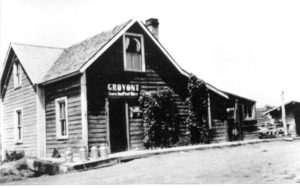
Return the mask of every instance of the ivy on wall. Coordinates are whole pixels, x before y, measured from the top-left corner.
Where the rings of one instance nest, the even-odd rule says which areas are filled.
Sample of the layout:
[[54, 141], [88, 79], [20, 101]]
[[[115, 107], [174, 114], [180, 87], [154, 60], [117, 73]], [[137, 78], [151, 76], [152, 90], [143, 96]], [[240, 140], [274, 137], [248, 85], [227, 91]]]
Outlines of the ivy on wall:
[[147, 92], [143, 91], [140, 96], [139, 101], [143, 115], [145, 124], [144, 125], [144, 146], [147, 148], [166, 147], [170, 147], [178, 141], [179, 131], [179, 126], [180, 120], [174, 98], [174, 91], [169, 88], [165, 88], [155, 92]]
[[[187, 87], [188, 89], [188, 96], [186, 99], [186, 103], [188, 107], [188, 116], [183, 121], [186, 125], [188, 132], [188, 140], [185, 140], [186, 138], [180, 138], [179, 126], [181, 122], [177, 107], [175, 103], [175, 94], [173, 90], [169, 88], [165, 88], [161, 90], [153, 92], [148, 92], [142, 91], [140, 95], [139, 101], [143, 115], [144, 121], [144, 145], [146, 148], [169, 147], [177, 145], [185, 145], [203, 143], [209, 143], [215, 134], [214, 131], [209, 129], [208, 122], [207, 94], [208, 93], [205, 82], [200, 80], [195, 76], [191, 75], [189, 79]], [[180, 140], [184, 139], [184, 141]]]
[[190, 143], [192, 144], [203, 143], [209, 143], [210, 139], [212, 136], [212, 132], [209, 128], [208, 123], [207, 96], [207, 90], [205, 82], [200, 80], [195, 76], [191, 75], [188, 82], [188, 96], [186, 100], [186, 104], [188, 105], [188, 116], [186, 119], [186, 124], [188, 129], [190, 133]]

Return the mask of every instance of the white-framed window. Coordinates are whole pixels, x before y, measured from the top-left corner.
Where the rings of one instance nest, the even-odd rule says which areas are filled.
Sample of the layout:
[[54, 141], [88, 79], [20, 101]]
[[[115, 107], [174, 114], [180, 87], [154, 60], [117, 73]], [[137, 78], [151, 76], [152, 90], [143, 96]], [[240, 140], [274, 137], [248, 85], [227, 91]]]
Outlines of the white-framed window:
[[14, 110], [14, 140], [16, 144], [21, 144], [23, 141], [23, 110], [20, 108]]
[[17, 88], [21, 86], [22, 82], [21, 66], [21, 64], [19, 62], [15, 61], [14, 64], [13, 68], [14, 80], [14, 88]]
[[67, 139], [68, 137], [68, 110], [67, 97], [60, 97], [62, 98], [58, 98], [55, 100], [56, 118], [56, 135], [58, 139]]
[[126, 71], [145, 72], [145, 64], [144, 45], [144, 39], [143, 35], [139, 34], [127, 33], [123, 35], [123, 44], [124, 64], [124, 70]]

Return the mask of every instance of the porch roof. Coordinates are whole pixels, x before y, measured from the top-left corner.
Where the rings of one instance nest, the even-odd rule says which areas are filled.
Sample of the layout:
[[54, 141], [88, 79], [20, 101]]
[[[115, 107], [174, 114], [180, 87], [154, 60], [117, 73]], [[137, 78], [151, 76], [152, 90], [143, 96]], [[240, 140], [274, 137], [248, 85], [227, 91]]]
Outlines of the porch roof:
[[[285, 102], [285, 107], [287, 112], [290, 111], [299, 110], [300, 112], [300, 102], [296, 101], [290, 101], [286, 103]], [[278, 106], [277, 106], [263, 113], [265, 115], [269, 114], [273, 115], [277, 113], [281, 113], [281, 105], [280, 105]]]

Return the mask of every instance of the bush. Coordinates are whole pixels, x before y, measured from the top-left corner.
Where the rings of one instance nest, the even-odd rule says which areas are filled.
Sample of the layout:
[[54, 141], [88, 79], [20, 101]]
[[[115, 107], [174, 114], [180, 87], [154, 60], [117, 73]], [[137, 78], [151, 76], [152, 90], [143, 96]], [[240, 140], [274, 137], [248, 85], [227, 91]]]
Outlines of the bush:
[[15, 161], [21, 159], [25, 157], [24, 151], [19, 151], [13, 150], [15, 151], [5, 151], [5, 156], [6, 156], [4, 161], [2, 162], [6, 162]]
[[209, 129], [208, 124], [207, 115], [208, 117], [207, 110], [207, 90], [205, 82], [200, 80], [195, 76], [191, 75], [188, 82], [188, 96], [186, 100], [186, 104], [187, 104], [189, 108], [188, 111], [188, 116], [186, 120], [186, 122], [188, 129], [190, 133], [190, 141], [192, 144], [203, 143], [209, 143], [213, 136], [213, 131]]
[[176, 105], [174, 101], [174, 91], [168, 88], [163, 88], [165, 89], [155, 92], [148, 93], [144, 91], [142, 91], [139, 100], [145, 123], [144, 128], [144, 140], [143, 140], [145, 148], [162, 147], [169, 147], [178, 141], [179, 129], [179, 124], [180, 122], [178, 114]]
[[29, 169], [27, 162], [25, 158], [23, 158], [21, 159], [5, 163], [0, 166], [0, 183], [18, 180], [21, 180], [25, 178], [34, 176], [35, 173]]

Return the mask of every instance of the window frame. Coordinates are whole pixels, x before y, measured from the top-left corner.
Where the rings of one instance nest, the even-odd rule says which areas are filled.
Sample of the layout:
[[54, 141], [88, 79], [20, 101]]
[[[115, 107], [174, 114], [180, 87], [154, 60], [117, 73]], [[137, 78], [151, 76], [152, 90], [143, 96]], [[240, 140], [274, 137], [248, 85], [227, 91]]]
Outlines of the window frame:
[[[22, 85], [22, 67], [20, 63], [20, 61], [19, 63], [16, 59], [13, 64], [13, 73], [14, 85], [14, 89], [20, 88]], [[19, 70], [19, 78], [17, 75], [17, 70]]]
[[[142, 34], [130, 33], [124, 33], [123, 36], [123, 63], [124, 71], [129, 72], [146, 72], [145, 59], [144, 41], [144, 36]], [[142, 66], [142, 70], [127, 69], [126, 64], [127, 66], [127, 58], [126, 54], [127, 55], [125, 47], [126, 39], [125, 41], [127, 35], [128, 36], [139, 37], [141, 41], [141, 52]]]
[[[55, 100], [55, 109], [56, 125], [56, 138], [59, 139], [68, 139], [69, 133], [68, 128], [69, 130], [68, 115], [68, 102], [67, 97], [61, 97], [56, 99]], [[66, 131], [66, 135], [62, 135], [61, 125], [60, 118], [59, 103], [60, 101], [64, 101], [65, 103], [65, 117]]]
[[[24, 119], [23, 108], [17, 108], [15, 109], [14, 110], [14, 140], [15, 144], [21, 144], [23, 143], [24, 129], [24, 121], [23, 121]], [[20, 124], [21, 130], [21, 137], [19, 140], [19, 132], [18, 127], [19, 129], [18, 120], [18, 114], [19, 110], [21, 113], [21, 126]]]

